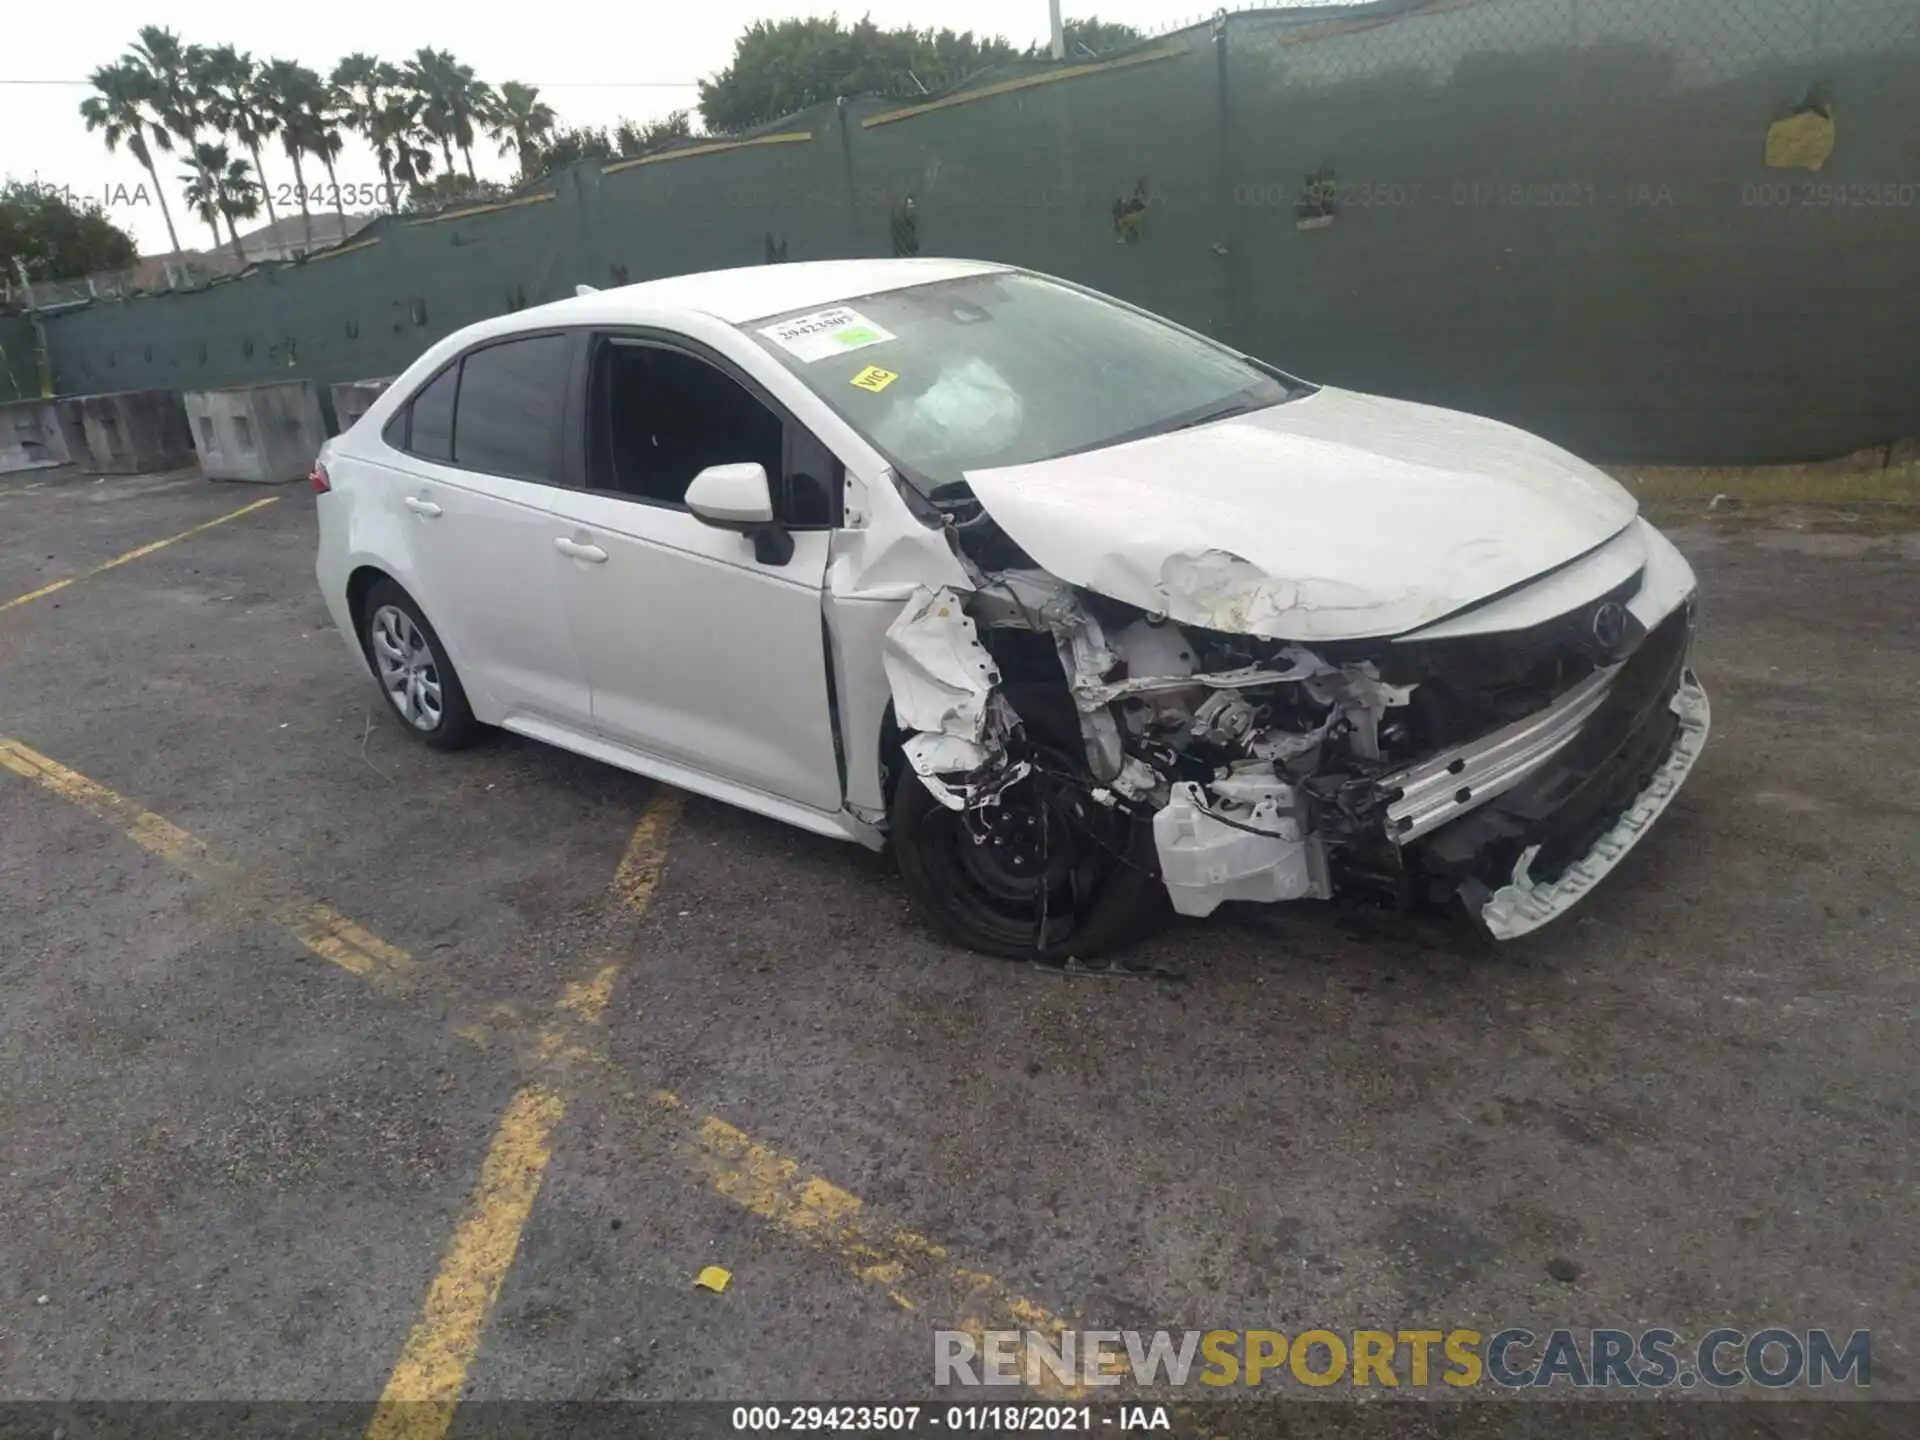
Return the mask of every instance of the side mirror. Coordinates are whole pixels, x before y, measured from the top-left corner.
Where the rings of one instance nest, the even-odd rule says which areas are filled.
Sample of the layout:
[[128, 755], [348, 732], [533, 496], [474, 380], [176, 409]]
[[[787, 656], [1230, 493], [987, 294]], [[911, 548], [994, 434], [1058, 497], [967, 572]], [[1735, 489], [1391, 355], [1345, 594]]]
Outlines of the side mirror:
[[706, 467], [692, 479], [685, 494], [685, 502], [694, 516], [707, 525], [743, 534], [754, 542], [757, 562], [777, 566], [788, 564], [795, 549], [791, 535], [775, 517], [768, 478], [763, 465], [756, 463], [732, 463]]

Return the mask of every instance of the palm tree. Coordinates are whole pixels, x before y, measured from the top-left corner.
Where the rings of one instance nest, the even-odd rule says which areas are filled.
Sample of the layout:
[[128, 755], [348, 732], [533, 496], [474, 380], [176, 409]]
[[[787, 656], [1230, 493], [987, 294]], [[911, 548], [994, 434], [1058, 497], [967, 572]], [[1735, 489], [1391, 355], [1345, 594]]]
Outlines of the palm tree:
[[516, 156], [521, 182], [532, 180], [539, 170], [540, 142], [552, 131], [557, 119], [554, 111], [540, 99], [537, 87], [509, 80], [503, 84], [486, 117], [487, 134], [499, 143], [499, 154]]
[[303, 157], [324, 152], [326, 90], [317, 73], [294, 62], [274, 58], [261, 69], [256, 86], [258, 101], [277, 127], [283, 150], [293, 166], [296, 179], [295, 190], [302, 216], [305, 247], [310, 253], [314, 245], [307, 190], [304, 180]]
[[[442, 52], [423, 47], [404, 65], [404, 80], [417, 104], [422, 129], [438, 143], [448, 172], [453, 170], [450, 108], [443, 98], [448, 80]], [[451, 55], [445, 55], [444, 59], [450, 61]]]
[[201, 47], [184, 44], [178, 34], [162, 26], [142, 26], [122, 62], [144, 74], [152, 89], [148, 99], [160, 121], [177, 137], [192, 143], [205, 122], [194, 77], [205, 55]]
[[431, 151], [419, 143], [425, 136], [422, 119], [422, 102], [415, 96], [397, 95], [389, 98], [382, 110], [376, 113], [366, 137], [374, 149], [387, 180], [387, 193], [392, 211], [398, 214], [400, 197], [398, 181], [410, 186], [429, 178], [434, 163]]
[[362, 129], [361, 117], [379, 109], [387, 93], [401, 83], [401, 76], [393, 66], [363, 52], [356, 52], [337, 62], [330, 78], [331, 93], [349, 128]]
[[261, 144], [278, 130], [278, 120], [264, 103], [259, 84], [259, 68], [248, 53], [238, 51], [231, 45], [223, 45], [204, 52], [194, 78], [208, 125], [238, 141], [250, 154], [260, 194], [264, 198], [270, 225], [274, 227], [277, 240], [277, 217], [261, 159]]
[[397, 214], [400, 206], [396, 175], [410, 183], [427, 175], [431, 168], [431, 157], [417, 146], [420, 100], [403, 91], [404, 77], [394, 66], [358, 51], [339, 61], [331, 76], [331, 105], [341, 124], [361, 135], [375, 152], [385, 183], [385, 194], [390, 210]]
[[405, 66], [405, 79], [423, 103], [420, 112], [421, 126], [439, 142], [448, 172], [453, 169], [452, 148], [461, 149], [470, 181], [478, 183], [470, 152], [476, 139], [475, 122], [483, 122], [495, 103], [491, 87], [477, 80], [472, 68], [458, 63], [450, 52], [421, 48]]
[[145, 71], [128, 61], [96, 69], [89, 79], [96, 93], [81, 102], [80, 109], [88, 131], [100, 130], [109, 153], [115, 152], [121, 141], [146, 170], [153, 184], [174, 253], [181, 248], [153, 156], [153, 148], [172, 150], [172, 135], [162, 120], [158, 98]]
[[186, 198], [197, 214], [213, 231], [217, 248], [220, 242], [219, 218], [226, 219], [233, 252], [242, 267], [247, 263], [237, 230], [236, 218], [252, 218], [259, 210], [258, 188], [249, 173], [245, 162], [231, 157], [226, 145], [212, 142], [196, 142], [189, 153], [191, 168], [180, 175], [186, 183]]
[[314, 78], [319, 90], [319, 97], [312, 117], [314, 122], [307, 148], [321, 160], [329, 179], [329, 191], [335, 203], [336, 213], [341, 222], [341, 237], [346, 235], [346, 214], [342, 195], [335, 171], [335, 161], [343, 148], [342, 125], [346, 123], [346, 115], [338, 108], [335, 95], [316, 74]]

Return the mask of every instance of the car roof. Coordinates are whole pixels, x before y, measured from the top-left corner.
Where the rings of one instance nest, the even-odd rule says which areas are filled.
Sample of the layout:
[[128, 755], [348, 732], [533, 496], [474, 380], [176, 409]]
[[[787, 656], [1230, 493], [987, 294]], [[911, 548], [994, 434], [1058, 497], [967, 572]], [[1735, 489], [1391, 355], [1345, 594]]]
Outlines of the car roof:
[[828, 306], [860, 296], [972, 275], [1007, 270], [1007, 266], [972, 260], [936, 258], [903, 258], [782, 263], [696, 273], [621, 286], [515, 312], [516, 328], [558, 323], [585, 324], [631, 322], [675, 311], [701, 312], [733, 325], [809, 308]]

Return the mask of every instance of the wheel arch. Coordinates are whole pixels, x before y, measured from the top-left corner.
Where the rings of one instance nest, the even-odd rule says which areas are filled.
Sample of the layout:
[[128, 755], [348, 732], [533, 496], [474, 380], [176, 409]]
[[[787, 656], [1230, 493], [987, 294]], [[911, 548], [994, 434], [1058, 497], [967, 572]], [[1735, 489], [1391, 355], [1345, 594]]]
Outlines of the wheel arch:
[[348, 606], [357, 646], [366, 658], [370, 669], [375, 667], [367, 642], [368, 601], [375, 587], [383, 581], [392, 585], [410, 602], [434, 630], [435, 635], [457, 672], [465, 673], [464, 658], [435, 621], [434, 617], [412, 588], [391, 571], [371, 562], [355, 565], [349, 575], [346, 590]]
[[362, 564], [355, 567], [348, 576], [345, 594], [354, 634], [364, 651], [365, 646], [366, 604], [373, 587], [381, 580], [389, 581], [413, 598], [399, 580], [386, 570], [371, 564]]

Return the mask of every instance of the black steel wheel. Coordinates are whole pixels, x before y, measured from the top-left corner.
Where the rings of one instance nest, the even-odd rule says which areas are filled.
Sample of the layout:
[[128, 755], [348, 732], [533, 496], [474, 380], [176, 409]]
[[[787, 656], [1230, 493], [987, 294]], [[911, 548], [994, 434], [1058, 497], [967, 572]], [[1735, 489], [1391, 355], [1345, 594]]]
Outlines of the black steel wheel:
[[1077, 758], [1046, 747], [1023, 747], [1032, 772], [1001, 791], [996, 802], [973, 811], [954, 811], [942, 805], [915, 774], [901, 776], [891, 811], [892, 838], [902, 879], [914, 900], [950, 939], [966, 948], [998, 956], [1054, 962], [1096, 956], [1146, 935], [1164, 911], [1164, 890], [1157, 877], [1150, 824], [1093, 799]]

